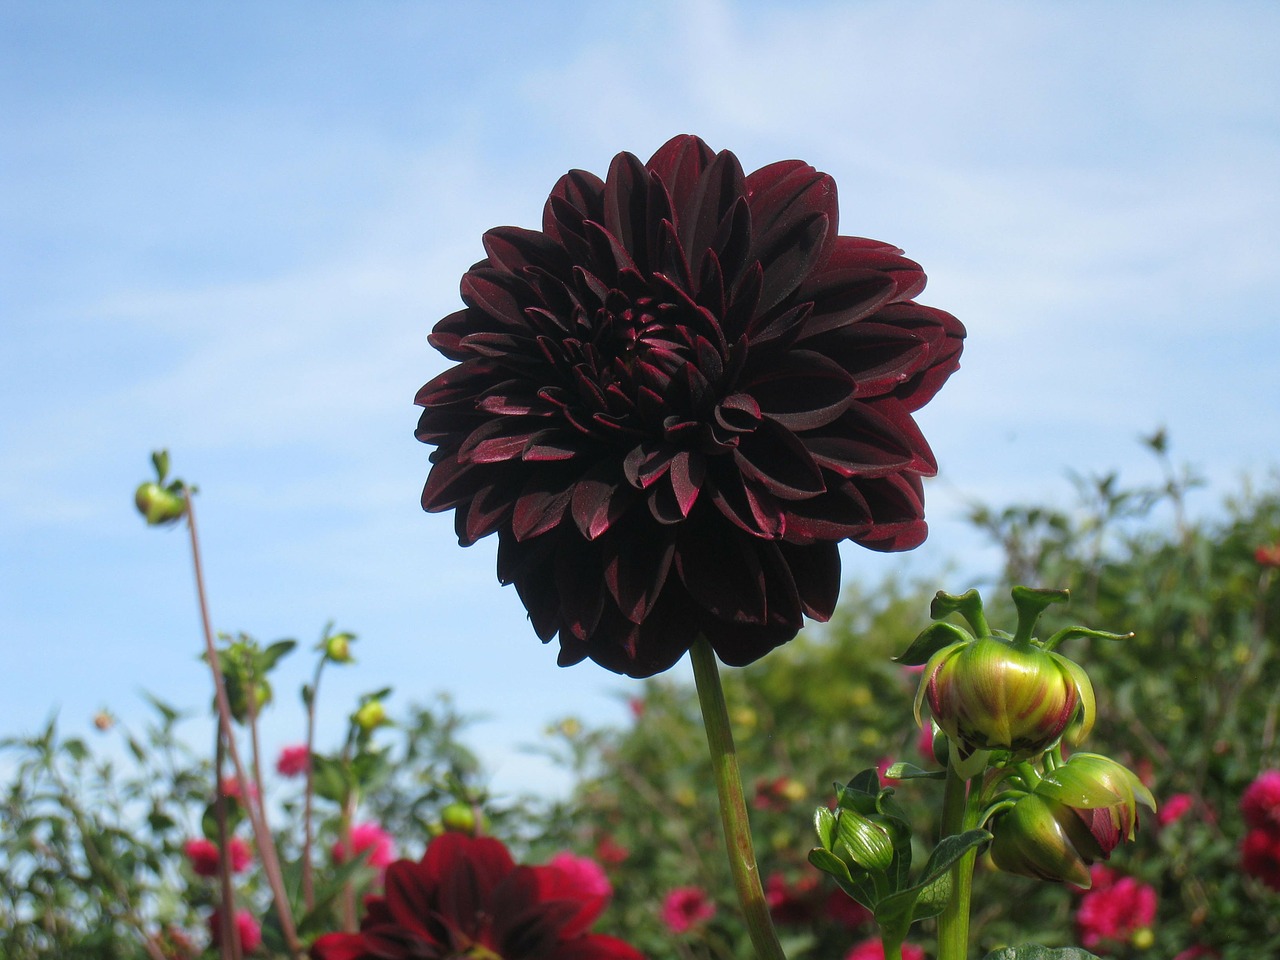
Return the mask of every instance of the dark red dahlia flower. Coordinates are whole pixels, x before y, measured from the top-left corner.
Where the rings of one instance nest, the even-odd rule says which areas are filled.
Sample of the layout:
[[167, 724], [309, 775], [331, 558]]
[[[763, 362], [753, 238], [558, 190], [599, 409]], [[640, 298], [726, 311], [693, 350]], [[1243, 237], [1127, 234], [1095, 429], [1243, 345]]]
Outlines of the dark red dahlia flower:
[[620, 940], [588, 932], [608, 899], [561, 866], [517, 866], [501, 841], [447, 832], [432, 841], [420, 863], [400, 859], [387, 868], [384, 895], [366, 898], [366, 912], [358, 934], [334, 933], [317, 938], [310, 951], [313, 960], [583, 960], [641, 960], [639, 952]]
[[463, 275], [464, 308], [438, 322], [429, 341], [456, 365], [420, 389], [418, 439], [437, 446], [421, 502], [427, 511], [455, 510], [455, 528], [463, 546], [497, 532], [499, 580], [514, 584], [543, 642], [559, 634], [562, 666], [590, 658], [612, 670], [641, 678], [671, 667], [702, 632], [726, 664], [746, 665], [797, 634], [805, 616], [825, 621], [835, 606], [841, 574], [837, 543], [847, 538], [876, 550], [909, 550], [925, 538], [921, 478], [937, 471], [933, 455], [910, 414], [929, 400], [958, 365], [964, 328], [952, 315], [912, 302], [926, 282], [921, 268], [888, 243], [838, 235], [836, 187], [830, 177], [799, 161], [779, 161], [746, 176], [732, 152], [715, 153], [695, 136], [669, 140], [645, 165], [627, 152], [614, 157], [606, 180], [576, 169], [560, 179], [545, 206], [541, 231], [498, 227], [483, 236], [487, 256]]

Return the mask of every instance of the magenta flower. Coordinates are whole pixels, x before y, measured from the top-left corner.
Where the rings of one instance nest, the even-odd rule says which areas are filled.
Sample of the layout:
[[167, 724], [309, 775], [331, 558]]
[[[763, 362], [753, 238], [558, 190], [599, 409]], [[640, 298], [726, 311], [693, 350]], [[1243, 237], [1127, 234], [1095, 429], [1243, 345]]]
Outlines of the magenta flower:
[[1094, 889], [1082, 896], [1076, 915], [1076, 922], [1083, 946], [1090, 950], [1104, 943], [1118, 944], [1127, 942], [1140, 930], [1151, 927], [1156, 915], [1156, 894], [1153, 888], [1130, 877], [1125, 877], [1108, 886]]
[[777, 162], [747, 175], [732, 152], [715, 153], [697, 137], [679, 135], [644, 163], [626, 152], [615, 157], [605, 180], [578, 169], [559, 179], [544, 209], [541, 230], [498, 227], [484, 234], [486, 257], [465, 273], [460, 287], [465, 308], [438, 322], [429, 341], [456, 364], [420, 389], [417, 439], [437, 446], [421, 501], [428, 512], [453, 510], [460, 544], [498, 534], [498, 578], [516, 589], [544, 643], [558, 634], [562, 666], [589, 658], [614, 671], [641, 678], [668, 669], [704, 633], [725, 663], [745, 665], [795, 636], [806, 616], [825, 621], [835, 606], [840, 580], [839, 541], [848, 539], [877, 550], [908, 550], [925, 539], [921, 478], [936, 472], [935, 460], [912, 417], [957, 369], [964, 329], [954, 316], [913, 302], [926, 280], [921, 268], [886, 243], [840, 235], [833, 179], [798, 160]]
[[1181, 793], [1169, 796], [1162, 804], [1157, 815], [1157, 822], [1162, 827], [1170, 825], [1181, 819], [1195, 805], [1195, 799], [1191, 794]]
[[282, 776], [291, 778], [305, 775], [310, 765], [310, 751], [306, 745], [285, 746], [280, 752], [276, 762], [276, 770]]
[[385, 895], [369, 897], [359, 933], [330, 933], [319, 938], [310, 949], [313, 960], [450, 960], [464, 956], [491, 960], [640, 960], [640, 953], [620, 940], [588, 932], [603, 906], [598, 897], [585, 900], [562, 868], [517, 866], [506, 848], [496, 839], [449, 832], [433, 839], [420, 863], [400, 859], [387, 867]]
[[[184, 843], [184, 850], [193, 871], [199, 876], [211, 877], [218, 875], [220, 858], [218, 845], [205, 838], [193, 838]], [[245, 841], [237, 837], [232, 837], [228, 843], [230, 868], [233, 873], [244, 872], [252, 862], [252, 851]]]
[[709, 899], [704, 891], [698, 887], [680, 887], [669, 892], [665, 898], [660, 911], [660, 920], [672, 933], [683, 934], [703, 924], [714, 916], [717, 909], [715, 903]]
[[1254, 829], [1249, 831], [1242, 842], [1241, 849], [1242, 868], [1248, 874], [1256, 877], [1273, 890], [1280, 891], [1280, 833], [1262, 829]]
[[1261, 773], [1246, 789], [1241, 797], [1240, 806], [1245, 821], [1250, 827], [1269, 830], [1280, 835], [1280, 770], [1268, 770]]
[[331, 847], [331, 855], [334, 863], [344, 863], [353, 852], [356, 857], [368, 852], [367, 865], [381, 871], [395, 860], [395, 848], [393, 838], [377, 824], [371, 823], [354, 824], [350, 830], [351, 837], [350, 850], [341, 839]]
[[[882, 942], [879, 938], [873, 938], [855, 945], [845, 957], [844, 960], [886, 960]], [[923, 949], [917, 946], [903, 943], [902, 948], [902, 960], [925, 960], [925, 955]]]
[[[235, 926], [242, 952], [247, 953], [253, 953], [261, 945], [262, 937], [260, 925], [249, 911], [245, 909], [239, 909], [235, 915]], [[214, 909], [209, 918], [209, 927], [212, 946], [216, 948], [221, 945], [221, 923], [219, 910]]]

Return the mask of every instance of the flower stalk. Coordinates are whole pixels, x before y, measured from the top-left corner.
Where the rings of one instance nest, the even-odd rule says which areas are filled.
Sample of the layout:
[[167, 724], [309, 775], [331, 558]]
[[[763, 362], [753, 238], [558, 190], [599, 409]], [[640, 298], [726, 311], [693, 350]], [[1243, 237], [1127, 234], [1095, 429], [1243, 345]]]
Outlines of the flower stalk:
[[232, 714], [224, 677], [217, 654], [205, 587], [199, 542], [190, 487], [183, 486], [182, 493], [185, 503], [198, 601], [200, 609], [206, 655], [213, 676], [219, 727], [239, 783], [245, 786], [244, 804], [253, 830], [255, 841], [276, 907], [287, 949], [293, 958], [302, 958], [303, 952], [285, 890], [275, 846], [266, 822], [261, 803], [252, 797], [248, 788], [249, 780], [237, 746], [232, 725]]
[[753, 847], [748, 816], [734, 742], [714, 651], [705, 636], [698, 636], [690, 649], [699, 701], [713, 766], [722, 821], [732, 877], [758, 960], [785, 960], [764, 895]]
[[[969, 929], [973, 871], [977, 853], [976, 848], [966, 852], [951, 869], [951, 896], [938, 921], [939, 960], [965, 960], [968, 952]], [[958, 773], [953, 763], [948, 763], [944, 792], [941, 831], [941, 837], [957, 835], [974, 827], [969, 792], [969, 782]]]

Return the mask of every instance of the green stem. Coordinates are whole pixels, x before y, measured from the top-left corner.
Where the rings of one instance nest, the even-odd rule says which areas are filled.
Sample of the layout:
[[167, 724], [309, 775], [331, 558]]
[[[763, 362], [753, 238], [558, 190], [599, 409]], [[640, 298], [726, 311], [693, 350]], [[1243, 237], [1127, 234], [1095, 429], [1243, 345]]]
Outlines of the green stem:
[[[971, 849], [951, 868], [952, 894], [938, 922], [939, 960], [967, 960], [968, 948], [972, 877], [976, 856], [976, 849]], [[969, 783], [948, 763], [944, 795], [941, 831], [942, 837], [960, 834], [973, 826], [969, 800]]]
[[746, 806], [730, 724], [714, 651], [705, 637], [699, 636], [690, 651], [702, 715], [713, 765], [728, 856], [734, 884], [758, 960], [785, 960], [764, 896], [752, 843]]

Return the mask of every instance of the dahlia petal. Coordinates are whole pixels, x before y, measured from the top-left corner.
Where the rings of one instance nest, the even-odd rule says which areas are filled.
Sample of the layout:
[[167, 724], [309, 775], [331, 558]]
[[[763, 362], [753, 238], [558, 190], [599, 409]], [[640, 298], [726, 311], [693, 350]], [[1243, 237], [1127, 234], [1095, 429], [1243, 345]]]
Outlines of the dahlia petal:
[[[739, 206], [746, 212], [746, 178], [737, 157], [728, 151], [721, 151], [703, 172], [688, 205], [676, 205], [679, 212], [678, 233], [693, 270], [700, 272], [705, 265], [705, 257], [725, 248], [717, 240], [721, 235], [722, 226]], [[737, 256], [745, 256], [745, 245]]]
[[755, 371], [745, 388], [756, 400], [763, 415], [793, 430], [815, 430], [837, 419], [852, 403], [856, 383], [844, 369], [826, 356], [806, 350], [792, 350], [769, 367]]
[[574, 485], [571, 502], [571, 514], [582, 536], [591, 541], [604, 534], [629, 508], [633, 500], [633, 495], [629, 486], [620, 482], [619, 471], [613, 464], [602, 463], [591, 469]]
[[467, 546], [495, 532], [506, 524], [511, 515], [518, 485], [514, 478], [500, 474], [490, 482], [480, 487], [469, 503], [458, 507], [456, 518], [465, 523], [459, 534], [460, 545]]
[[703, 529], [682, 534], [676, 560], [677, 575], [696, 602], [718, 619], [735, 623], [764, 624], [767, 613], [764, 574], [754, 542], [740, 536], [727, 544], [723, 538], [709, 535], [709, 531]]
[[699, 137], [688, 135], [679, 135], [670, 139], [657, 150], [646, 164], [647, 169], [666, 186], [674, 209], [681, 210], [687, 208], [692, 196], [699, 185], [702, 173], [715, 158], [715, 154]]
[[580, 639], [586, 639], [595, 631], [605, 607], [606, 593], [600, 573], [603, 563], [601, 553], [591, 541], [575, 544], [571, 548], [564, 544], [555, 557], [555, 580], [561, 608], [561, 636], [565, 631]]
[[706, 459], [698, 452], [682, 451], [672, 459], [670, 473], [671, 487], [683, 516], [687, 517], [696, 501], [706, 475]]
[[555, 636], [560, 628], [559, 598], [554, 575], [554, 540], [557, 534], [553, 532], [523, 541], [500, 534], [497, 557], [497, 575], [500, 583], [514, 585], [537, 636], [545, 643]]
[[[603, 217], [603, 204], [604, 182], [593, 173], [577, 169], [568, 172], [557, 181], [550, 194], [548, 204], [544, 209], [543, 231], [556, 239], [565, 239], [558, 228], [567, 223], [578, 228], [584, 220], [602, 221]], [[573, 211], [573, 217], [550, 216], [552, 202], [558, 202], [563, 212]]]
[[770, 419], [764, 419], [756, 431], [743, 435], [732, 457], [746, 479], [761, 484], [773, 495], [784, 500], [806, 499], [821, 494], [826, 488], [823, 472], [794, 433]]
[[802, 341], [805, 348], [818, 350], [848, 371], [856, 383], [855, 396], [860, 397], [882, 396], [897, 390], [924, 367], [930, 360], [930, 343], [919, 331], [869, 320], [830, 330], [817, 337]]
[[872, 510], [853, 481], [830, 485], [826, 493], [812, 499], [788, 503], [786, 528], [788, 542], [809, 543], [825, 540], [855, 539], [865, 534], [873, 522]]
[[394, 924], [428, 935], [422, 924], [434, 911], [433, 897], [437, 873], [429, 867], [406, 860], [398, 860], [388, 865], [384, 878], [385, 903]]
[[521, 454], [521, 459], [527, 462], [541, 462], [571, 460], [586, 451], [580, 435], [562, 429], [552, 428], [538, 431], [530, 435], [527, 443]]
[[[607, 607], [595, 635], [585, 645], [571, 642], [568, 657], [584, 655], [606, 669], [640, 680], [669, 669], [686, 653], [700, 630], [698, 610], [681, 590], [667, 589], [661, 596], [642, 624], [636, 624], [622, 617], [618, 612]], [[562, 661], [566, 658], [565, 639], [561, 637]]]
[[472, 465], [459, 462], [455, 455], [448, 455], [434, 462], [421, 496], [422, 508], [428, 512], [439, 512], [452, 508], [469, 499], [474, 493], [476, 471]]
[[311, 955], [319, 960], [360, 960], [367, 956], [365, 940], [361, 934], [339, 933], [325, 934], [317, 938], [311, 948]]
[[785, 520], [776, 500], [766, 491], [758, 487], [747, 487], [737, 468], [715, 469], [721, 465], [713, 463], [707, 486], [707, 492], [720, 513], [735, 525], [755, 536], [767, 539], [775, 539], [783, 536], [785, 529]]
[[587, 240], [591, 248], [590, 262], [599, 267], [610, 267], [610, 274], [599, 274], [601, 279], [612, 286], [621, 282], [625, 271], [638, 272], [632, 255], [616, 236], [604, 226], [593, 221], [585, 221], [585, 227]]
[[[486, 317], [503, 324], [515, 327], [523, 326], [523, 311], [528, 294], [528, 284], [519, 278], [492, 268], [469, 271], [461, 281], [461, 297], [468, 307]], [[455, 315], [451, 315], [438, 323], [432, 334], [455, 332], [458, 325], [457, 320], [442, 329], [440, 328]], [[474, 332], [477, 319], [473, 314], [466, 317], [470, 332]]]
[[646, 213], [650, 175], [638, 158], [624, 151], [613, 158], [605, 181], [604, 202], [604, 228], [630, 253], [633, 260], [643, 271], [646, 264], [642, 257], [647, 258], [646, 227]]
[[[751, 258], [752, 229], [751, 209], [745, 199], [740, 197], [734, 204], [719, 225], [708, 253], [716, 256], [723, 275], [726, 288], [736, 290], [742, 283], [748, 271], [761, 268], [758, 260]], [[741, 307], [741, 313], [748, 314], [754, 310], [756, 301], [752, 300], [749, 308]], [[697, 255], [690, 250], [691, 259]]]
[[764, 241], [757, 241], [757, 248], [753, 252], [764, 269], [763, 282], [757, 310], [763, 312], [772, 309], [793, 293], [816, 263], [820, 261], [825, 251], [824, 243], [829, 233], [829, 224], [825, 216], [817, 215], [804, 220], [787, 233], [772, 239], [767, 247]]
[[500, 269], [515, 275], [521, 275], [531, 268], [540, 268], [558, 276], [568, 275], [571, 271], [571, 264], [562, 246], [541, 232], [517, 227], [496, 227], [484, 233], [482, 240], [488, 259]]
[[827, 236], [835, 237], [838, 231], [838, 203], [836, 187], [833, 179], [801, 161], [791, 160], [771, 164], [746, 176], [748, 201], [752, 210], [754, 235], [753, 256], [765, 263], [769, 259], [765, 252], [778, 249], [784, 237], [794, 235], [801, 224], [823, 217], [830, 231], [824, 230], [819, 242], [820, 249], [814, 260], [815, 265], [825, 260], [831, 245], [825, 242]]
[[799, 545], [781, 541], [778, 547], [792, 575], [798, 591], [801, 607], [805, 616], [823, 622], [829, 620], [833, 613], [838, 599], [841, 575], [841, 561], [837, 541], [822, 541], [807, 545]]
[[438, 321], [428, 337], [428, 342], [448, 359], [457, 362], [467, 359], [470, 354], [460, 348], [461, 338], [473, 330], [469, 307], [450, 314]]
[[537, 433], [543, 425], [536, 420], [531, 421], [525, 418], [513, 417], [488, 420], [476, 427], [458, 449], [457, 457], [460, 461], [480, 464], [507, 461], [518, 458], [533, 434]]
[[644, 621], [666, 581], [674, 555], [674, 539], [664, 528], [634, 523], [628, 524], [627, 535], [615, 533], [614, 548], [604, 567], [604, 579], [622, 617], [638, 625]]
[[525, 540], [538, 536], [551, 530], [561, 523], [569, 508], [572, 492], [572, 484], [558, 471], [538, 470], [528, 479], [515, 502], [511, 524], [512, 533], [517, 540]]
[[907, 470], [932, 477], [936, 472], [936, 462], [928, 445], [915, 422], [900, 401], [890, 397], [854, 403], [837, 420], [824, 429], [804, 435], [804, 445], [817, 463], [845, 477], [877, 477]]
[[498, 368], [487, 357], [467, 360], [441, 373], [419, 389], [415, 397], [415, 405], [427, 407], [439, 406], [466, 401], [476, 396], [492, 385], [492, 379]]
[[643, 955], [631, 945], [612, 937], [599, 934], [593, 934], [572, 940], [565, 944], [558, 946], [556, 956], [557, 960], [643, 960]]

